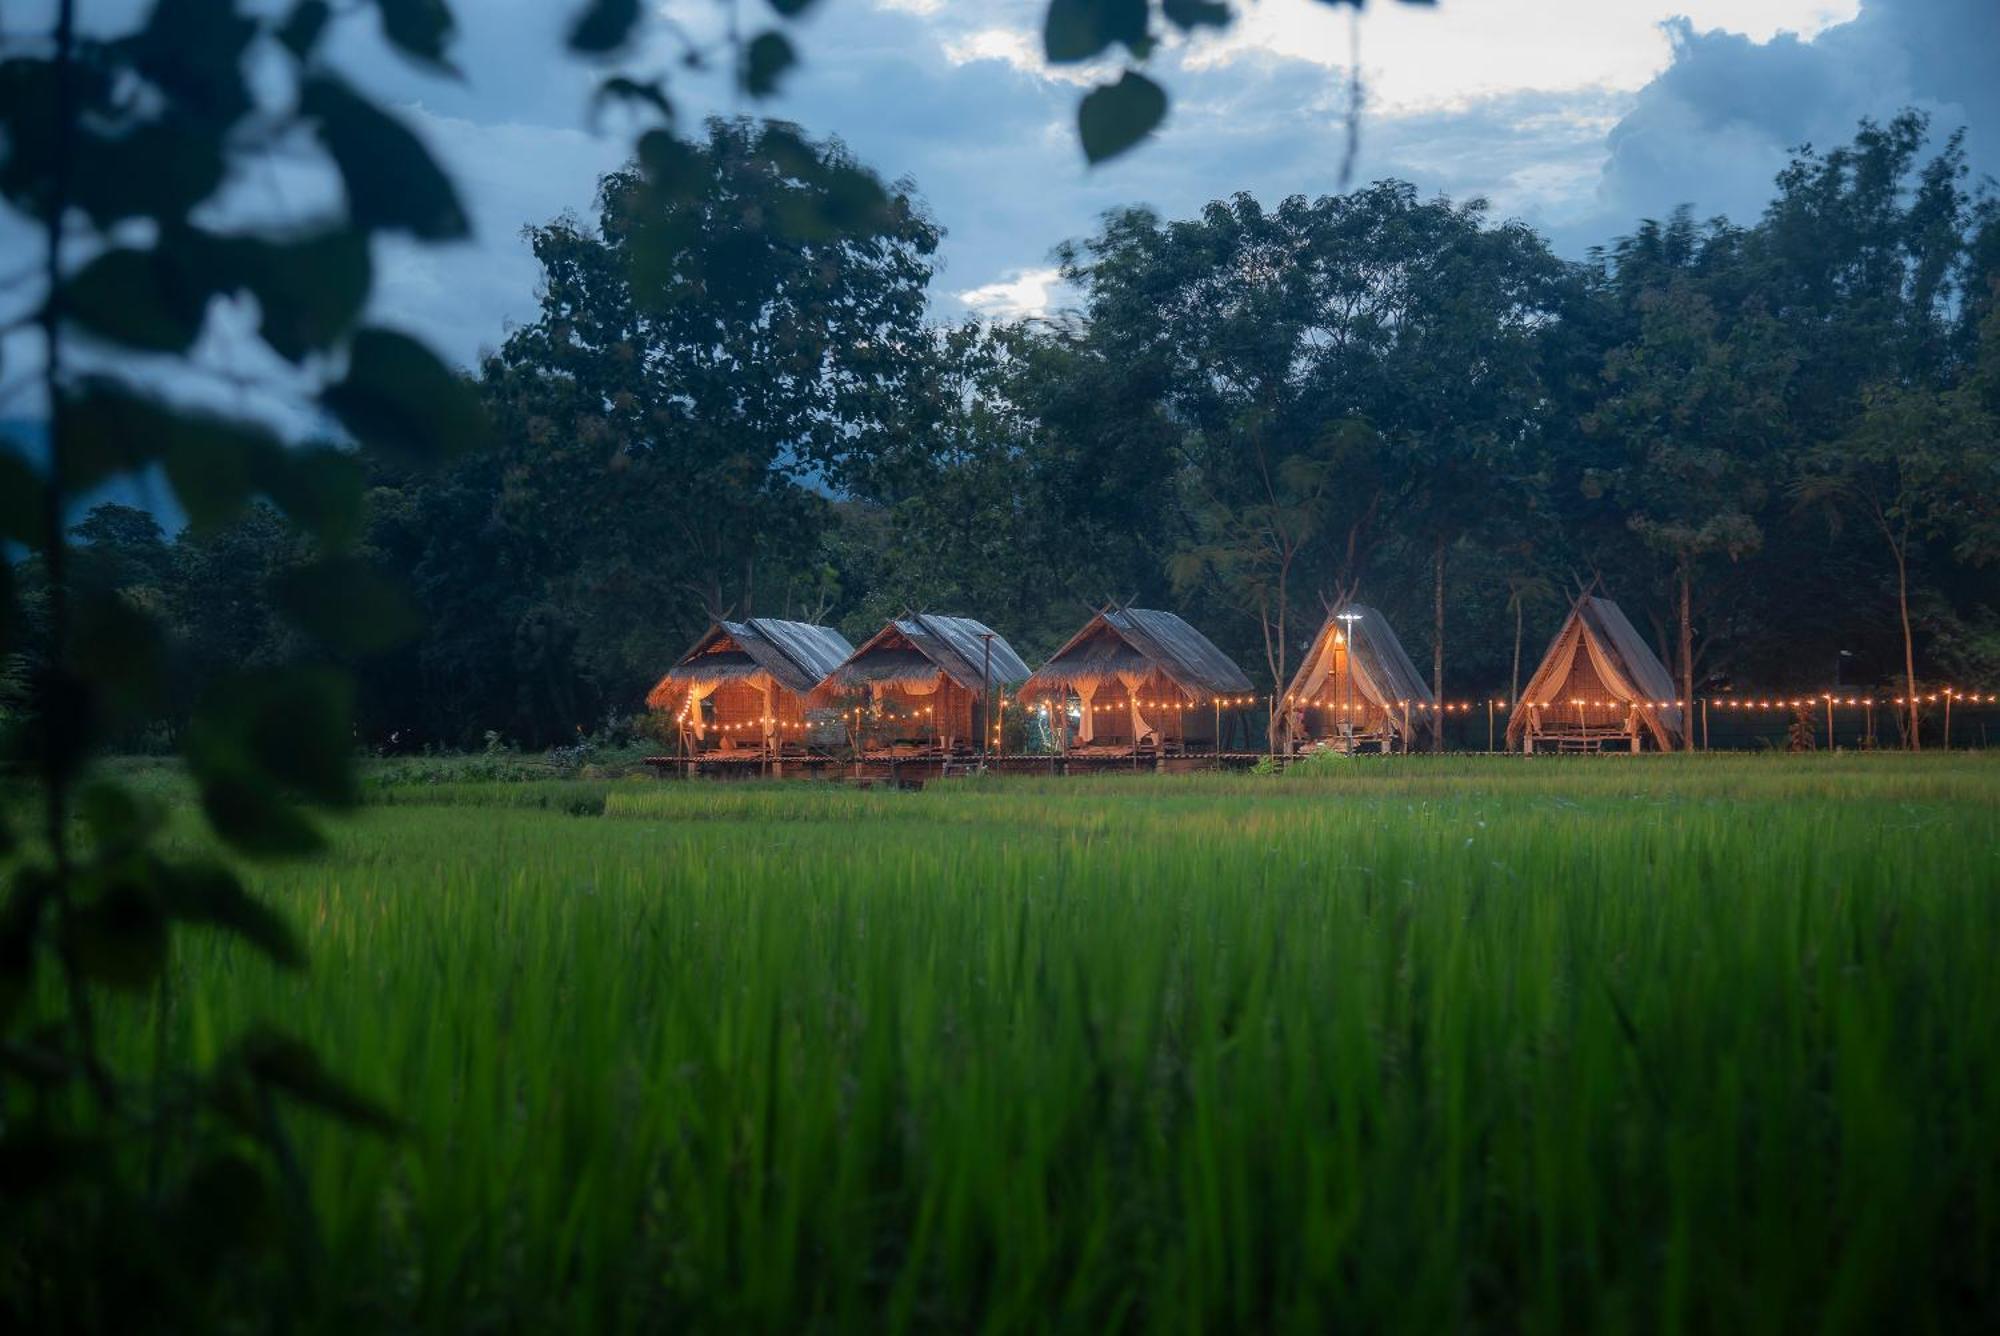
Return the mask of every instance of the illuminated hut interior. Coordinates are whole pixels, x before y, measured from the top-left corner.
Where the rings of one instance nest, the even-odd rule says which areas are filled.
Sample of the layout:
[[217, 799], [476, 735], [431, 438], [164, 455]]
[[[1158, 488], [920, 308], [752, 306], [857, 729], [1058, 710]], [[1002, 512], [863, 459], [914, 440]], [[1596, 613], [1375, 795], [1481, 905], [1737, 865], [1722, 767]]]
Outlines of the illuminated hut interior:
[[974, 619], [920, 612], [891, 621], [838, 665], [820, 685], [814, 699], [843, 709], [860, 750], [870, 754], [946, 753], [978, 750], [983, 704], [989, 694], [994, 698], [990, 717], [997, 723], [1005, 686], [1027, 679], [1029, 670], [1005, 639]]
[[1373, 748], [1382, 752], [1410, 749], [1410, 733], [1433, 701], [1430, 691], [1387, 620], [1372, 607], [1352, 603], [1333, 612], [1317, 634], [1286, 694], [1284, 724], [1288, 750], [1296, 752], [1330, 749], [1345, 751]]
[[755, 618], [742, 622], [717, 621], [665, 675], [647, 696], [648, 707], [674, 717], [686, 755], [771, 755], [839, 742], [839, 726], [830, 720], [817, 730], [807, 713], [807, 697], [853, 650], [846, 638], [829, 628], [786, 620]]
[[1540, 750], [1570, 751], [1639, 750], [1648, 742], [1662, 750], [1674, 750], [1682, 737], [1682, 711], [1673, 704], [1675, 689], [1667, 669], [1614, 602], [1586, 594], [1575, 603], [1523, 693], [1508, 723], [1508, 743], [1530, 753]]
[[1023, 686], [1019, 696], [1031, 708], [1047, 709], [1059, 747], [1069, 753], [1088, 752], [1128, 755], [1141, 751], [1167, 754], [1216, 747], [1219, 724], [1252, 699], [1252, 686], [1240, 668], [1194, 627], [1173, 613], [1140, 609], [1111, 609], [1099, 612]]

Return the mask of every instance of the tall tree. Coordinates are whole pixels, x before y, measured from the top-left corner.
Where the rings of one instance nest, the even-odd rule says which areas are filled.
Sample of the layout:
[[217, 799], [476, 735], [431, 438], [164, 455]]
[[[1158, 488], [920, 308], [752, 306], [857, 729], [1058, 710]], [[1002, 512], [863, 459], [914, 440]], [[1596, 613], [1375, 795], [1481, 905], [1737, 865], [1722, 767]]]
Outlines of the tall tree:
[[[1247, 195], [1209, 205], [1198, 219], [1167, 225], [1144, 212], [1119, 215], [1069, 258], [1066, 273], [1088, 294], [1088, 340], [1126, 353], [1177, 453], [1185, 505], [1179, 572], [1207, 571], [1229, 604], [1252, 619], [1274, 684], [1287, 680], [1301, 596], [1352, 591], [1386, 513], [1425, 534], [1436, 584], [1442, 585], [1443, 553], [1492, 501], [1491, 479], [1520, 472], [1510, 458], [1533, 433], [1538, 332], [1553, 316], [1564, 270], [1527, 228], [1489, 225], [1482, 204], [1420, 199], [1406, 183], [1387, 182], [1341, 197], [1287, 199], [1269, 211]], [[1435, 628], [1434, 667], [1442, 687], [1442, 627]]]
[[507, 618], [504, 660], [525, 664], [554, 690], [517, 701], [517, 736], [553, 737], [636, 695], [709, 617], [749, 615], [782, 600], [800, 570], [812, 568], [828, 511], [825, 488], [861, 479], [906, 425], [909, 403], [922, 397], [926, 368], [925, 293], [938, 233], [907, 193], [889, 194], [835, 142], [810, 142], [784, 124], [715, 120], [697, 146], [648, 136], [637, 164], [603, 181], [596, 227], [562, 218], [530, 234], [544, 277], [541, 311], [483, 367], [483, 388], [501, 436], [497, 452], [438, 485], [424, 504], [454, 508], [483, 494], [489, 511], [440, 535], [425, 566], [469, 563], [465, 581], [484, 584], [496, 556], [511, 572], [511, 593], [482, 614]]
[[1618, 438], [1627, 454], [1611, 480], [1632, 529], [1646, 545], [1672, 562], [1677, 630], [1676, 668], [1683, 699], [1693, 699], [1696, 653], [1693, 631], [1693, 590], [1704, 563], [1716, 556], [1739, 560], [1763, 541], [1757, 517], [1768, 494], [1768, 469], [1784, 430], [1783, 393], [1792, 358], [1773, 322], [1752, 309], [1727, 320], [1694, 279], [1681, 275], [1639, 296], [1641, 316], [1637, 338], [1611, 352], [1606, 361], [1607, 394], [1593, 418], [1596, 429]]

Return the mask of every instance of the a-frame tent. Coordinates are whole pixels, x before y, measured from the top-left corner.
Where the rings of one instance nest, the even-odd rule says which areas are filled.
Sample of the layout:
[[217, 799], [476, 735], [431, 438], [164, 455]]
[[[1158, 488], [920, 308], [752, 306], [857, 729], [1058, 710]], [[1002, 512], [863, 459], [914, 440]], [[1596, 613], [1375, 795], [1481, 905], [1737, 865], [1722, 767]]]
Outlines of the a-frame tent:
[[1540, 750], [1594, 751], [1614, 747], [1639, 751], [1647, 740], [1661, 750], [1675, 750], [1683, 736], [1683, 711], [1675, 702], [1675, 688], [1668, 670], [1614, 601], [1588, 594], [1578, 597], [1525, 688], [1508, 724], [1508, 743], [1530, 753]]
[[673, 715], [688, 753], [718, 753], [753, 748], [762, 751], [808, 741], [807, 697], [853, 650], [844, 637], [831, 628], [782, 619], [752, 618], [742, 622], [716, 621], [647, 694], [649, 708]]
[[1132, 608], [1106, 608], [1096, 613], [1018, 692], [1024, 703], [1040, 700], [1050, 708], [1052, 725], [1061, 749], [1086, 748], [1098, 752], [1185, 751], [1190, 745], [1215, 746], [1223, 708], [1234, 710], [1251, 699], [1254, 690], [1243, 670], [1189, 622], [1170, 612]]
[[1382, 612], [1364, 604], [1349, 604], [1332, 611], [1316, 635], [1286, 693], [1283, 714], [1287, 749], [1294, 752], [1318, 748], [1350, 751], [1371, 744], [1386, 752], [1397, 747], [1408, 751], [1416, 719], [1434, 703], [1430, 690]]
[[963, 751], [979, 747], [980, 711], [987, 696], [998, 698], [1008, 684], [1024, 681], [1031, 672], [1004, 638], [975, 619], [930, 613], [913, 613], [890, 621], [827, 675], [812, 695], [815, 703], [844, 705], [860, 711], [855, 732], [864, 749]]

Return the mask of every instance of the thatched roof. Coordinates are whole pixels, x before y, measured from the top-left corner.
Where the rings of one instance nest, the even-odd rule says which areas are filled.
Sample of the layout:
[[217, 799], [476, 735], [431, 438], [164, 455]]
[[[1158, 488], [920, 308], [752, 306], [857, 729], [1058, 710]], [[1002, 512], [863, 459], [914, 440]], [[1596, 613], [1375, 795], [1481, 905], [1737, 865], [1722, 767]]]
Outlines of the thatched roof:
[[[819, 695], [877, 684], [927, 684], [941, 675], [978, 694], [988, 686], [1000, 687], [1027, 679], [1029, 670], [1006, 640], [977, 620], [931, 613], [922, 613], [892, 620], [827, 675], [819, 689]], [[990, 674], [982, 677], [982, 670], [990, 665]]]
[[1053, 695], [1079, 684], [1119, 675], [1159, 673], [1193, 697], [1247, 694], [1254, 689], [1243, 671], [1198, 630], [1174, 613], [1129, 608], [1100, 611], [1022, 687], [1022, 696]]
[[753, 618], [743, 622], [717, 621], [663, 677], [648, 695], [647, 704], [654, 709], [669, 709], [690, 687], [767, 676], [776, 687], [801, 695], [809, 693], [852, 652], [852, 646], [834, 629], [800, 622], [767, 618]]
[[[1608, 698], [1634, 707], [1663, 749], [1670, 749], [1682, 733], [1682, 711], [1671, 704], [1677, 692], [1669, 671], [1614, 601], [1587, 594], [1576, 601], [1521, 695], [1521, 705], [1546, 706], [1568, 704], [1561, 692], [1578, 654], [1586, 654]], [[1507, 726], [1510, 742], [1526, 730], [1530, 716], [1525, 709], [1516, 711]]]
[[[1373, 607], [1356, 603], [1345, 605], [1328, 615], [1286, 693], [1292, 699], [1302, 701], [1318, 697], [1332, 669], [1334, 640], [1347, 626], [1352, 690], [1358, 701], [1394, 712], [1406, 701], [1415, 706], [1433, 704], [1432, 693], [1384, 615]], [[1342, 622], [1341, 614], [1353, 614], [1350, 621]]]

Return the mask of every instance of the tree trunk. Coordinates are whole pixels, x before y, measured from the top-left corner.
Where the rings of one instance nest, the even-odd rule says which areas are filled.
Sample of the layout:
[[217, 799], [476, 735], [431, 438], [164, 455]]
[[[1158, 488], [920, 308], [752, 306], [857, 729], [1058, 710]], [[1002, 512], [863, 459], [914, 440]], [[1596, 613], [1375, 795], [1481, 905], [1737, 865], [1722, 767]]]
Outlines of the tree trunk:
[[[1286, 556], [1280, 566], [1277, 589], [1275, 649], [1268, 654], [1273, 677], [1267, 728], [1268, 750], [1275, 754], [1279, 747], [1282, 722], [1285, 716], [1281, 698], [1289, 684], [1286, 672], [1288, 665], [1288, 646], [1286, 642], [1286, 614], [1290, 557]], [[1267, 634], [1267, 646], [1273, 642]]]
[[1921, 751], [1920, 730], [1920, 719], [1914, 670], [1913, 638], [1908, 606], [1906, 554], [1901, 544], [1891, 544], [1897, 567], [1899, 610], [1905, 655], [1906, 688], [1909, 728], [1909, 748], [1914, 751]]
[[1681, 671], [1682, 750], [1694, 751], [1693, 729], [1689, 725], [1689, 712], [1693, 707], [1693, 647], [1691, 627], [1691, 561], [1685, 554], [1680, 562], [1679, 619], [1679, 652]]
[[1444, 660], [1446, 539], [1441, 531], [1434, 541], [1434, 617], [1433, 688], [1434, 702], [1432, 740], [1432, 751], [1439, 752], [1443, 751], [1444, 713], [1444, 696], [1442, 682]]
[[1519, 683], [1523, 633], [1524, 611], [1524, 603], [1518, 599], [1515, 604], [1516, 618], [1516, 632], [1513, 649], [1512, 674], [1509, 702], [1510, 708], [1518, 707], [1519, 701]]

